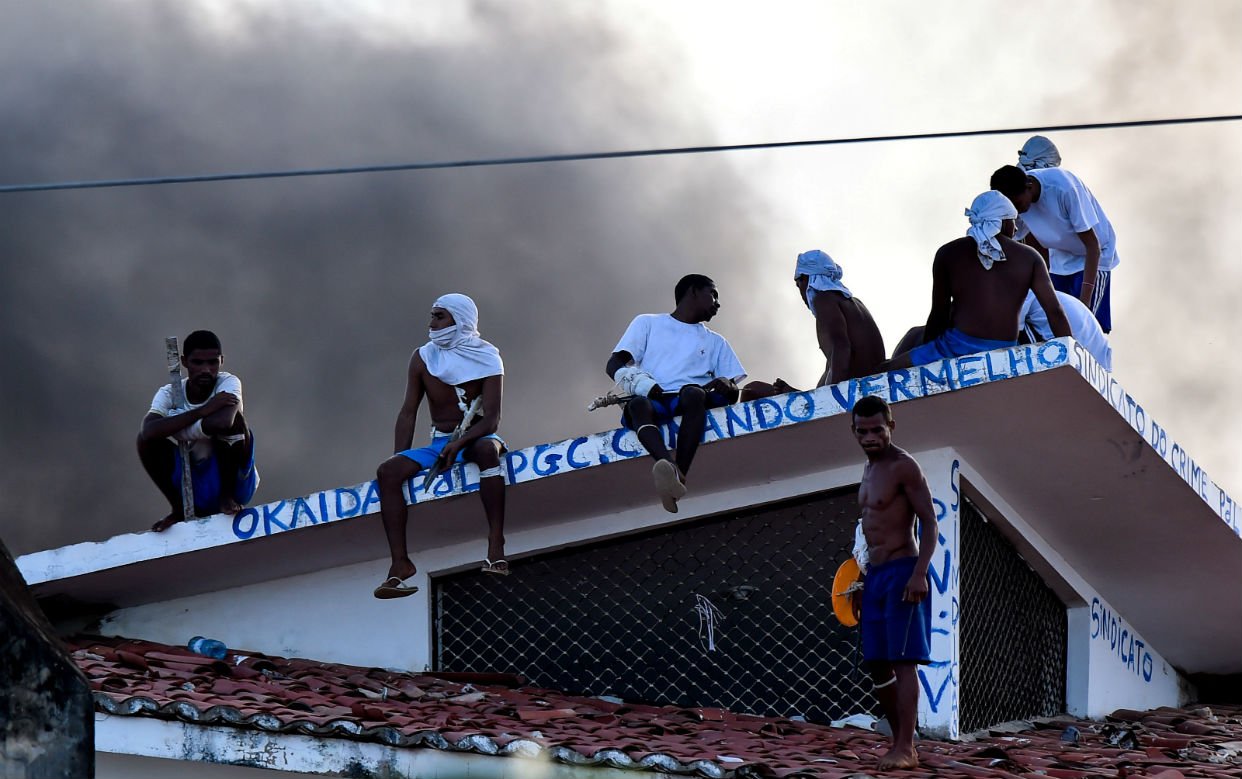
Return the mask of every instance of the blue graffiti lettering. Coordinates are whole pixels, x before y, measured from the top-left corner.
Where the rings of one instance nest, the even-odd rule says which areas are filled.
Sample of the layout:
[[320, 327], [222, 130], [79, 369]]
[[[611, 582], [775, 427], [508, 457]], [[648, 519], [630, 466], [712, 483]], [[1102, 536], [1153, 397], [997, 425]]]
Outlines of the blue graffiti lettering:
[[1024, 364], [1027, 373], [1034, 372], [1034, 365], [1031, 356], [1031, 350], [1029, 346], [1027, 347], [1013, 347], [1008, 350], [1008, 358], [1011, 374], [1015, 376], [1021, 375], [1020, 367]]
[[883, 393], [885, 378], [881, 375], [871, 375], [858, 380], [858, 397], [865, 397], [874, 395], [879, 396]]
[[972, 364], [976, 362], [980, 363], [984, 363], [984, 356], [976, 354], [962, 357], [957, 362], [959, 387], [964, 388], [983, 383], [984, 379], [980, 372], [980, 368]]
[[941, 570], [944, 576], [937, 576], [935, 565], [929, 565], [928, 574], [929, 578], [935, 586], [937, 591], [940, 595], [946, 594], [950, 582], [951, 556], [949, 549], [944, 549]]
[[[750, 404], [742, 404], [740, 405], [725, 406], [725, 417], [727, 430], [730, 437], [737, 435], [738, 428], [748, 433], [753, 431], [752, 409]], [[744, 419], [739, 413], [738, 408], [745, 414]]]
[[960, 461], [955, 458], [951, 466], [950, 479], [950, 485], [954, 495], [954, 502], [951, 507], [954, 512], [958, 512], [960, 505], [960, 500], [961, 496], [959, 484], [958, 473], [960, 469]]
[[[259, 519], [259, 511], [253, 507], [244, 509], [234, 517], [232, 526], [235, 536], [240, 539], [244, 540], [253, 536], [258, 527]], [[248, 529], [242, 530], [242, 524], [244, 520], [249, 520]]]
[[780, 405], [769, 398], [762, 398], [755, 401], [755, 408], [758, 425], [763, 430], [770, 429], [780, 424], [782, 417], [782, 411]]
[[269, 504], [262, 507], [264, 527], [264, 535], [272, 535], [272, 525], [276, 526], [281, 531], [290, 529], [289, 527], [278, 521], [276, 517], [285, 506], [286, 501], [279, 501], [274, 508]]
[[298, 526], [299, 512], [305, 513], [308, 520], [308, 524], [317, 524], [318, 521], [310, 507], [304, 499], [300, 497], [295, 499], [293, 506], [289, 528], [294, 528]]
[[[355, 516], [358, 512], [361, 504], [361, 497], [355, 489], [346, 487], [344, 488], [337, 488], [335, 491], [335, 503], [336, 515], [340, 518], [347, 518]], [[351, 504], [347, 508], [342, 500], [347, 496]]]
[[590, 461], [584, 460], [575, 460], [575, 453], [579, 447], [586, 444], [590, 440], [586, 437], [579, 437], [571, 441], [567, 448], [565, 456], [565, 461], [568, 466], [573, 469], [578, 469], [587, 467], [591, 465]]
[[727, 437], [724, 432], [720, 427], [717, 421], [715, 412], [709, 411], [706, 416], [703, 437], [704, 441], [708, 440], [708, 434], [713, 434], [718, 441]]
[[625, 449], [620, 444], [627, 439], [628, 430], [622, 429], [617, 429], [613, 435], [611, 445], [613, 451], [619, 458], [630, 458], [642, 456], [645, 452], [641, 448], [635, 449]]
[[557, 444], [541, 444], [536, 446], [533, 458], [533, 469], [535, 474], [539, 476], [546, 476], [557, 473], [560, 468], [559, 463], [563, 456], [562, 454], [549, 453]]
[[917, 395], [906, 386], [910, 379], [910, 370], [902, 369], [891, 371], [888, 375], [889, 383], [889, 402], [896, 402], [899, 400], [899, 394], [904, 397], [900, 399], [914, 399]]
[[840, 384], [831, 385], [830, 392], [834, 398], [844, 411], [848, 412], [852, 410], [857, 398], [857, 383], [854, 379], [844, 383], [848, 390], [848, 395], [842, 396], [840, 389]]
[[989, 352], [984, 355], [986, 371], [988, 381], [995, 381], [1001, 379], [1008, 378], [1009, 374], [1003, 371], [997, 372], [993, 364], [994, 353]]
[[368, 483], [364, 497], [358, 513], [364, 515], [370, 513], [370, 507], [373, 505], [379, 506], [380, 501], [378, 485], [377, 481], [373, 480]]
[[[813, 397], [810, 392], [800, 392], [788, 395], [785, 405], [785, 413], [788, 419], [796, 422], [809, 420], [814, 417], [815, 409], [815, 405]], [[794, 409], [800, 406], [804, 409], [802, 414], [797, 413]]]
[[932, 712], [938, 712], [942, 698], [952, 678], [952, 673], [946, 673], [944, 677], [940, 682], [938, 689], [934, 693], [924, 668], [920, 667], [918, 670], [919, 679], [924, 690], [927, 700]]
[[946, 359], [939, 362], [940, 372], [936, 373], [930, 368], [931, 364], [919, 366], [919, 378], [922, 395], [932, 394], [936, 391], [929, 386], [929, 381], [941, 388], [950, 390], [955, 389], [950, 361]]
[[[1063, 342], [1056, 340], [1041, 343], [1038, 348], [1036, 356], [1040, 363], [1046, 367], [1053, 367], [1059, 365], [1064, 364], [1068, 358], [1068, 348]], [[1055, 355], [1050, 361], [1046, 356], [1049, 351], [1056, 351]]]
[[1146, 648], [1146, 644], [1113, 612], [1096, 597], [1091, 600], [1091, 640], [1097, 640], [1108, 647], [1110, 653], [1117, 658], [1125, 669], [1140, 677], [1146, 682], [1151, 681], [1154, 664], [1152, 653]]
[[[518, 477], [526, 468], [529, 461], [525, 452], [520, 450], [509, 453], [506, 457], [506, 468], [508, 472], [507, 484], [514, 484], [518, 483]], [[617, 431], [622, 433], [625, 431]]]

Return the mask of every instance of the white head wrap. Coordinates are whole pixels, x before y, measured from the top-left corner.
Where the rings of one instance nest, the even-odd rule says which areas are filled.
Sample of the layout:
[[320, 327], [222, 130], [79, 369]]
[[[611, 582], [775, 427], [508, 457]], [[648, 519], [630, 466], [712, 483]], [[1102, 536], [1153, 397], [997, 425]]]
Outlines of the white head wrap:
[[815, 291], [838, 291], [848, 298], [852, 297], [851, 293], [841, 282], [843, 274], [842, 267], [823, 251], [816, 249], [798, 254], [794, 278], [808, 277], [806, 302], [809, 308]]
[[503, 363], [497, 348], [480, 337], [478, 327], [478, 310], [472, 299], [463, 294], [451, 293], [442, 296], [435, 301], [432, 308], [442, 308], [451, 314], [456, 324], [456, 333], [448, 345], [443, 347], [430, 341], [419, 348], [419, 353], [431, 374], [447, 384], [455, 386], [476, 379], [503, 374]]
[[1006, 196], [995, 190], [990, 190], [977, 196], [965, 213], [971, 225], [966, 234], [975, 240], [978, 248], [978, 257], [984, 268], [990, 270], [994, 262], [1006, 260], [1000, 241], [995, 237], [1000, 233], [1002, 221], [1008, 219], [1016, 219], [1018, 215], [1016, 208]]
[[1026, 170], [1039, 169], [1057, 167], [1061, 164], [1061, 158], [1058, 149], [1052, 141], [1043, 136], [1036, 135], [1028, 139], [1018, 153], [1019, 166]]

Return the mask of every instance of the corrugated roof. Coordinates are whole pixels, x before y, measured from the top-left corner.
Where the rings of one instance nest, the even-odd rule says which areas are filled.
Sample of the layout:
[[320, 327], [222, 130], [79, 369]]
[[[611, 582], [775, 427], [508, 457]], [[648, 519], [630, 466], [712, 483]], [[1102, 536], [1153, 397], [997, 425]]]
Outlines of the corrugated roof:
[[[543, 756], [570, 765], [615, 767], [718, 778], [807, 776], [830, 779], [868, 774], [887, 746], [885, 737], [874, 732], [707, 709], [618, 703], [527, 687], [476, 683], [433, 676], [236, 651], [220, 661], [195, 654], [185, 648], [134, 639], [80, 635], [66, 639], [71, 653], [90, 680], [98, 710], [118, 715], [150, 717], [271, 732], [371, 741], [397, 747], [422, 748], [500, 756]], [[1242, 777], [1242, 707], [1216, 706], [1186, 710], [1120, 711], [1104, 723], [1058, 719], [994, 731], [978, 741], [955, 743], [925, 740], [920, 743], [921, 768], [890, 775], [908, 777], [1165, 777]]]

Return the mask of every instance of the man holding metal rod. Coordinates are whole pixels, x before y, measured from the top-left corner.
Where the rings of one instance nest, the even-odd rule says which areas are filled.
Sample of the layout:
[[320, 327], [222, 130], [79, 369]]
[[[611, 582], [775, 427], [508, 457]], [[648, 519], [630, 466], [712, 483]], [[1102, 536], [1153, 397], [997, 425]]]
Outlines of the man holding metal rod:
[[[218, 337], [208, 330], [195, 331], [185, 338], [179, 366], [187, 371], [184, 379], [173, 360], [173, 381], [156, 392], [137, 439], [138, 454], [145, 469], [170, 504], [171, 512], [152, 526], [154, 531], [163, 531], [182, 520], [221, 513], [234, 515], [253, 498], [259, 479], [254, 460], [254, 439], [242, 412], [242, 391], [239, 377], [221, 370], [224, 359]], [[190, 462], [190, 483], [183, 481], [186, 459]], [[174, 356], [176, 339], [168, 339]]]
[[[401, 486], [424, 470], [428, 475], [420, 487], [428, 489], [432, 478], [458, 462], [474, 462], [480, 469], [480, 495], [489, 526], [488, 551], [482, 571], [505, 576], [510, 572], [505, 558], [503, 529], [505, 502], [501, 457], [506, 446], [497, 433], [501, 415], [503, 364], [498, 349], [478, 335], [478, 308], [468, 296], [454, 293], [441, 296], [431, 307], [428, 342], [411, 354], [408, 370], [406, 394], [395, 424], [395, 453], [377, 468], [382, 519], [392, 560], [386, 580], [372, 593], [379, 599], [401, 598], [418, 592], [418, 586], [410, 583], [418, 570], [408, 555], [406, 532], [408, 510]], [[425, 447], [411, 448], [417, 411], [426, 398], [432, 423], [431, 442]]]

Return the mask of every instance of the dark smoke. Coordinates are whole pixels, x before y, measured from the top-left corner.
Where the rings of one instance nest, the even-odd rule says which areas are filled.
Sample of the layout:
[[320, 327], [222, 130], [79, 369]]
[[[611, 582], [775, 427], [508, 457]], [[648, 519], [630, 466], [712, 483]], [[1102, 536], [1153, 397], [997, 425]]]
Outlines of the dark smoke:
[[[410, 350], [425, 340], [426, 309], [442, 291], [467, 291], [480, 304], [482, 333], [502, 348], [508, 367], [503, 433], [515, 447], [611, 427], [615, 416], [586, 415], [584, 402], [609, 386], [601, 367], [624, 326], [635, 312], [670, 309], [675, 278], [692, 270], [724, 277], [733, 258], [750, 257], [757, 208], [724, 160], [663, 160], [625, 164], [595, 163], [0, 196], [6, 218], [0, 238], [0, 344], [6, 359], [0, 482], [4, 503], [0, 533], [15, 554], [143, 529], [167, 510], [139, 467], [132, 443], [151, 396], [163, 380], [162, 338], [208, 327], [223, 338], [228, 368], [242, 377], [264, 481], [256, 500], [267, 501], [369, 478], [392, 449], [392, 430]], [[630, 147], [656, 141], [714, 141], [670, 88], [670, 66], [650, 74], [634, 68], [635, 56], [604, 23], [577, 21], [549, 3], [539, 24], [509, 14], [506, 3], [475, 3], [470, 35], [407, 43], [369, 39], [347, 28], [293, 15], [252, 12], [233, 32], [223, 33], [190, 4], [143, 3], [10, 4], [0, 40], [5, 116], [0, 180], [20, 182], [359, 164]], [[748, 321], [724, 289], [727, 316], [720, 324], [746, 358]]]

